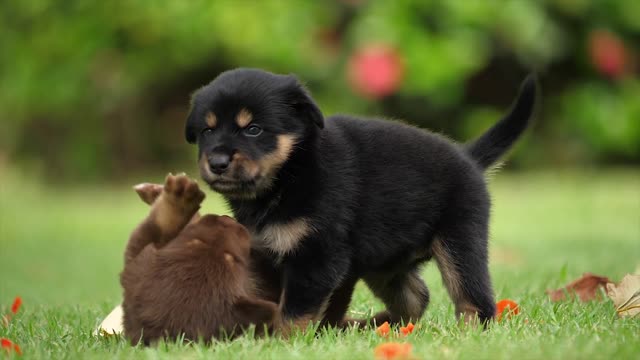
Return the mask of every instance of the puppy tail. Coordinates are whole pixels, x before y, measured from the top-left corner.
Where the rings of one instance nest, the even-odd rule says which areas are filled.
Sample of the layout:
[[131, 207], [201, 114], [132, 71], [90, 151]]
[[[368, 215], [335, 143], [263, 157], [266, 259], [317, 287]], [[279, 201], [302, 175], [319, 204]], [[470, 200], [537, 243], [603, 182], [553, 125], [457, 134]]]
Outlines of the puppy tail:
[[536, 107], [538, 92], [537, 78], [533, 73], [525, 79], [522, 85], [517, 99], [508, 114], [486, 132], [477, 139], [464, 145], [464, 148], [469, 155], [478, 165], [484, 169], [488, 169], [506, 152], [507, 152], [527, 127]]

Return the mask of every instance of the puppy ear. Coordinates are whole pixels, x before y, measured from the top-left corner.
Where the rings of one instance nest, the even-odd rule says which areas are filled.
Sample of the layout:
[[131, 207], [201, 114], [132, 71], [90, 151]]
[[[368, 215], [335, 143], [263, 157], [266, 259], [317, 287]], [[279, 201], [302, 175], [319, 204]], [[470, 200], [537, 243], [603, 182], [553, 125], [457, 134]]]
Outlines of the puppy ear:
[[309, 119], [314, 123], [321, 129], [324, 128], [324, 119], [323, 115], [315, 102], [311, 98], [307, 91], [303, 89], [306, 99], [300, 103], [301, 108], [299, 110]]
[[301, 116], [306, 118], [311, 121], [320, 128], [324, 128], [324, 117], [318, 106], [312, 98], [310, 93], [297, 79], [293, 74], [288, 76], [295, 81], [295, 93], [293, 96], [293, 104], [295, 108]]
[[272, 326], [278, 314], [278, 308], [276, 304], [272, 302], [259, 299], [252, 299], [245, 297], [240, 297], [234, 304], [233, 309], [236, 316], [238, 325], [246, 328], [247, 327], [252, 324], [256, 325], [256, 329], [260, 329], [264, 326]]
[[195, 144], [197, 140], [196, 118], [192, 107], [186, 121], [185, 132], [185, 137], [186, 141], [190, 144]]

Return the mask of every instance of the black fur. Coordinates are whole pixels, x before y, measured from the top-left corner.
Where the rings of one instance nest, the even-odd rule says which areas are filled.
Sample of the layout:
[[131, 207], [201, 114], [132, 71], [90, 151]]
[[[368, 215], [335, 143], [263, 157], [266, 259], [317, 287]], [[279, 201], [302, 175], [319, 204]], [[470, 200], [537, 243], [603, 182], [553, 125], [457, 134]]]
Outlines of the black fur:
[[467, 152], [477, 164], [483, 168], [488, 168], [498, 160], [513, 144], [518, 139], [520, 134], [525, 130], [536, 105], [536, 80], [534, 76], [529, 76], [523, 83], [520, 96], [510, 112], [486, 133], [476, 140], [465, 146]]
[[[458, 313], [469, 315], [477, 313], [482, 322], [494, 316], [495, 306], [487, 262], [487, 244], [490, 202], [483, 172], [505, 152], [525, 129], [536, 100], [536, 81], [532, 78], [527, 79], [512, 112], [477, 140], [469, 145], [459, 145], [437, 134], [400, 123], [342, 115], [323, 118], [309, 94], [293, 76], [276, 75], [257, 70], [237, 69], [222, 74], [214, 81], [196, 92], [186, 127], [186, 137], [189, 143], [199, 143], [199, 156], [206, 158], [211, 153], [225, 151], [232, 155], [239, 151], [256, 162], [278, 150], [278, 135], [291, 134], [298, 140], [294, 148], [264, 187], [242, 174], [226, 180], [235, 181], [231, 190], [217, 188], [210, 177], [205, 179], [226, 197], [238, 221], [259, 235], [266, 227], [290, 223], [296, 219], [307, 219], [311, 230], [289, 252], [279, 253], [268, 246], [254, 246], [253, 251], [271, 259], [272, 270], [281, 274], [284, 290], [284, 314], [290, 319], [300, 319], [315, 314], [330, 300], [322, 319], [330, 323], [339, 323], [345, 314], [355, 282], [362, 278], [384, 302], [389, 310], [376, 316], [375, 321], [418, 319], [430, 301], [427, 289], [419, 276], [420, 265], [435, 256]], [[234, 124], [234, 118], [243, 107], [252, 113], [254, 122], [265, 131], [258, 137], [249, 138]], [[213, 132], [206, 132], [205, 114], [210, 111], [216, 113], [218, 124]]]

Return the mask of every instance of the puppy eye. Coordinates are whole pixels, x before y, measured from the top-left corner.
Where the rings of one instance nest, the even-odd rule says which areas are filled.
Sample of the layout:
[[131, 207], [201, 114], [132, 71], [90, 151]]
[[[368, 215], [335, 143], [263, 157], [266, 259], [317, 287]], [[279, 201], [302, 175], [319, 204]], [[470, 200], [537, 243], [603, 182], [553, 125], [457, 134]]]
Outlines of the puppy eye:
[[214, 130], [211, 128], [206, 128], [202, 130], [201, 134], [204, 136], [208, 136], [212, 134], [213, 134]]
[[261, 134], [263, 130], [259, 126], [255, 125], [251, 125], [249, 126], [243, 130], [243, 132], [246, 136], [255, 137]]

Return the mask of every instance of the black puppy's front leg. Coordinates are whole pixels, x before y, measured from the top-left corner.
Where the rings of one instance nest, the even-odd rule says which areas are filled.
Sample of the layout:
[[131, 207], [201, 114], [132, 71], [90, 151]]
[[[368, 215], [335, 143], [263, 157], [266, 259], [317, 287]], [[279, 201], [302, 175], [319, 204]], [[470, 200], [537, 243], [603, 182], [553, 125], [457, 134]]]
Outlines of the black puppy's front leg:
[[[321, 321], [324, 325], [327, 311], [334, 291], [341, 287], [348, 274], [349, 266], [349, 258], [344, 254], [334, 250], [312, 245], [299, 250], [291, 259], [285, 260], [284, 268], [283, 289], [284, 300], [281, 305], [285, 324], [303, 329], [312, 321]], [[314, 239], [305, 239], [305, 242], [313, 244]]]

